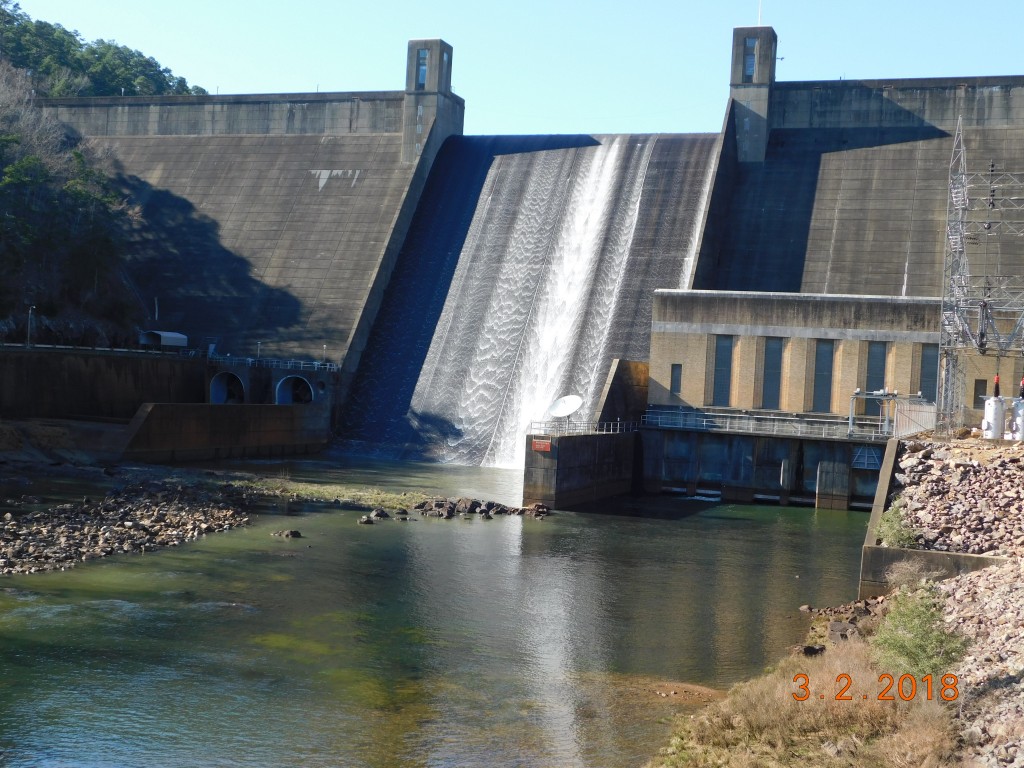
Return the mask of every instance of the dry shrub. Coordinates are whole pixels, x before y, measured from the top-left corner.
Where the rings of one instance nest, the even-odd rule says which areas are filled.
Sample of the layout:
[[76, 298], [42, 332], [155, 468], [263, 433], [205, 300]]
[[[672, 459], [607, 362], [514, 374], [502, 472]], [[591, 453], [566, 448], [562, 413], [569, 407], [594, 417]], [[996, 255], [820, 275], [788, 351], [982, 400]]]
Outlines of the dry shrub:
[[[794, 735], [815, 734], [834, 742], [852, 735], [867, 738], [893, 725], [898, 715], [897, 709], [877, 700], [877, 674], [872, 670], [865, 643], [852, 641], [842, 647], [842, 653], [830, 652], [818, 657], [790, 657], [784, 660], [772, 674], [751, 682], [734, 704], [735, 712], [745, 720], [752, 735], [771, 744], [781, 744]], [[805, 701], [797, 701], [792, 695], [799, 690], [794, 676], [807, 675], [810, 697]], [[841, 675], [849, 676], [851, 685], [846, 694], [855, 698], [851, 701], [835, 700], [845, 682]]]
[[886, 579], [888, 584], [897, 589], [906, 589], [917, 588], [924, 582], [934, 581], [941, 576], [941, 572], [927, 569], [923, 562], [912, 560], [904, 560], [893, 563], [886, 572]]
[[[661, 757], [650, 765], [695, 767], [718, 766], [773, 768], [814, 765], [819, 768], [877, 768], [881, 766], [944, 765], [950, 751], [952, 727], [948, 709], [922, 698], [910, 702], [877, 700], [883, 686], [878, 680], [880, 672], [871, 666], [869, 650], [863, 641], [852, 640], [817, 657], [788, 657], [766, 675], [733, 687], [727, 698], [686, 721]], [[793, 699], [799, 683], [793, 681], [796, 675], [807, 675], [809, 696], [804, 702]], [[846, 693], [851, 700], [835, 700], [848, 677], [851, 683]]]
[[881, 738], [869, 745], [862, 756], [869, 763], [895, 768], [938, 768], [952, 764], [957, 744], [955, 730], [949, 709], [938, 702], [924, 700], [910, 708], [898, 731]]

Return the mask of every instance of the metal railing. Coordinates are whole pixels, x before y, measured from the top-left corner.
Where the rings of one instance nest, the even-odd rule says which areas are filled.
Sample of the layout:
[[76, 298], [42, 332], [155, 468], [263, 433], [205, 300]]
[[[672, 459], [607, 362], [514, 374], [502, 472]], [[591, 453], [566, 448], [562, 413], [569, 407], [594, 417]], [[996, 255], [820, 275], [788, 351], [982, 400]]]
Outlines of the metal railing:
[[570, 421], [566, 419], [555, 419], [555, 420], [531, 422], [529, 434], [538, 435], [596, 434], [608, 434], [634, 432], [641, 426], [638, 422], [610, 421], [605, 422], [595, 421]]
[[902, 401], [897, 403], [895, 411], [893, 436], [899, 438], [906, 437], [935, 429], [937, 408], [935, 403], [914, 399], [907, 401]]
[[308, 371], [319, 371], [336, 372], [341, 367], [335, 363], [323, 361], [297, 360], [284, 360], [273, 358], [236, 357], [229, 355], [212, 354], [208, 356], [210, 361], [222, 365], [235, 365], [239, 366]]
[[0, 342], [0, 348], [11, 351], [42, 350], [61, 350], [91, 352], [114, 353], [119, 354], [157, 356], [165, 355], [178, 356], [179, 350], [171, 352], [159, 349], [128, 348], [118, 347], [34, 343], [27, 345], [23, 342]]
[[336, 372], [341, 368], [337, 363], [308, 360], [286, 360], [262, 357], [239, 357], [228, 355], [211, 354], [202, 349], [134, 348], [33, 343], [29, 346], [23, 343], [0, 342], [0, 349], [13, 350], [49, 350], [72, 351], [150, 357], [155, 356], [193, 358], [203, 358], [220, 365], [256, 367], [291, 370]]
[[851, 425], [846, 417], [806, 416], [802, 414], [757, 414], [738, 411], [694, 411], [649, 409], [642, 417], [642, 426], [697, 431], [712, 431], [835, 439], [848, 439], [870, 441], [884, 441], [891, 437], [880, 420], [872, 418], [859, 418]]

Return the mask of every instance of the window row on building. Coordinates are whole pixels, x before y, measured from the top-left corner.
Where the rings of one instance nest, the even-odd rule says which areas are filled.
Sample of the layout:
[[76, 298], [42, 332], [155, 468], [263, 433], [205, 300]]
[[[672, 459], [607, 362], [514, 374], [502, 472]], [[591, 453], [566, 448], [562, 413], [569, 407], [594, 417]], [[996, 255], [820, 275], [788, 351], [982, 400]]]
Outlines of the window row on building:
[[[868, 393], [883, 390], [919, 395], [928, 401], [935, 401], [938, 376], [938, 344], [926, 343], [841, 339], [686, 333], [676, 335], [672, 344], [676, 358], [660, 371], [652, 365], [649, 398], [651, 405], [685, 405], [693, 407], [726, 407], [793, 412], [847, 414], [854, 390]], [[880, 415], [880, 401], [859, 398], [855, 406], [858, 415]], [[657, 355], [652, 355], [652, 363], [659, 363]]]

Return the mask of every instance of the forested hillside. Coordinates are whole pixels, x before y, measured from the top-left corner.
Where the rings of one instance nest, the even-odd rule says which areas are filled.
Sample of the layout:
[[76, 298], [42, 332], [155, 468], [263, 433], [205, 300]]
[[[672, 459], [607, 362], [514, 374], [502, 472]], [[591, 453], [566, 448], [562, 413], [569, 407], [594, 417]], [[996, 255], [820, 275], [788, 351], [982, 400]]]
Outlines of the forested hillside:
[[33, 20], [21, 10], [19, 4], [10, 0], [0, 0], [0, 59], [25, 73], [31, 88], [38, 96], [53, 97], [119, 95], [129, 96], [142, 95], [207, 94], [205, 90], [197, 86], [189, 86], [185, 78], [176, 76], [153, 58], [112, 41], [84, 42], [77, 32], [68, 30], [57, 24]]
[[103, 158], [88, 144], [70, 135], [58, 122], [45, 118], [35, 104], [40, 96], [136, 95], [204, 93], [142, 53], [108, 42], [84, 43], [77, 34], [57, 25], [29, 19], [14, 2], [0, 0], [0, 341], [25, 341], [29, 309], [34, 306], [33, 337], [38, 342], [104, 344], [130, 342], [134, 327], [144, 313], [121, 269], [121, 260], [133, 233], [144, 225], [140, 212], [130, 207]]

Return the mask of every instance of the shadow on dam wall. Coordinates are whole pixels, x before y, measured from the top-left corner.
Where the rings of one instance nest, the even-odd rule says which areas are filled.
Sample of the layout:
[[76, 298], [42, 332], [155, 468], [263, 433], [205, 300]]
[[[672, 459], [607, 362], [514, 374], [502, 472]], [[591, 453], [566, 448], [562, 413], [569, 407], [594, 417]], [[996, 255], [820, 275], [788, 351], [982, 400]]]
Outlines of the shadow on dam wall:
[[[920, 219], [928, 213], [918, 185], [920, 176], [934, 176], [942, 209], [931, 214], [945, 220], [945, 179], [949, 159], [932, 162], [929, 141], [949, 138], [947, 133], [913, 116], [902, 118], [913, 125], [896, 127], [773, 128], [763, 163], [738, 163], [725, 200], [714, 200], [713, 207], [724, 224], [706, 233], [694, 280], [694, 289], [796, 293], [809, 292], [899, 294], [906, 251], [914, 245], [909, 210]], [[873, 199], [889, 201], [889, 206], [874, 207]], [[917, 210], [906, 207], [917, 199]], [[948, 155], [948, 147], [942, 146], [940, 154]]]
[[[115, 177], [119, 192], [140, 209], [141, 216], [131, 229], [127, 270], [150, 321], [163, 330], [183, 331], [193, 336], [192, 343], [198, 346], [205, 337], [216, 337], [220, 350], [229, 351], [244, 343], [245, 338], [269, 338], [299, 321], [300, 301], [287, 291], [266, 285], [254, 277], [250, 261], [226, 248], [221, 242], [218, 222], [196, 209], [192, 202], [165, 189], [157, 188], [136, 176], [121, 174]], [[154, 319], [156, 295], [160, 297], [158, 320]]]
[[371, 333], [341, 418], [341, 436], [365, 452], [368, 442], [379, 453], [395, 457], [426, 458], [430, 446], [461, 435], [453, 422], [436, 414], [413, 412], [410, 404], [470, 228], [478, 207], [487, 203], [480, 197], [496, 156], [597, 146], [600, 142], [588, 135], [553, 136], [450, 137], [444, 144], [434, 164]]

